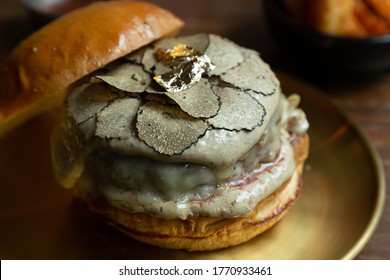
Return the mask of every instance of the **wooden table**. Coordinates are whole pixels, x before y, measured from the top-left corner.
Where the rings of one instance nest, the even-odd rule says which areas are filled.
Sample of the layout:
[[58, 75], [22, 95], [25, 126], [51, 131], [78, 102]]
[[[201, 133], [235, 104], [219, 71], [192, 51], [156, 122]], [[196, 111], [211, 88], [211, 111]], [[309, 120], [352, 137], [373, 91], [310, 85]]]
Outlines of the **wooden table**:
[[[390, 145], [388, 145], [390, 138], [390, 71], [369, 81], [354, 83], [344, 83], [340, 80], [337, 84], [309, 82], [325, 92], [368, 136], [378, 151], [384, 165], [387, 183], [387, 193], [384, 213], [379, 225], [368, 244], [356, 258], [361, 259], [390, 259]], [[278, 49], [270, 36], [264, 23], [261, 0], [196, 0], [188, 1], [166, 0], [164, 1], [150, 1], [157, 3], [169, 9], [186, 21], [186, 26], [182, 33], [206, 32], [219, 34], [229, 38], [244, 46], [259, 50], [265, 60], [273, 66], [289, 72], [293, 75], [298, 74], [282, 68], [284, 56]], [[14, 0], [0, 0], [0, 62], [7, 53], [22, 39], [33, 31], [27, 12], [19, 2]], [[304, 74], [301, 79], [305, 80]]]

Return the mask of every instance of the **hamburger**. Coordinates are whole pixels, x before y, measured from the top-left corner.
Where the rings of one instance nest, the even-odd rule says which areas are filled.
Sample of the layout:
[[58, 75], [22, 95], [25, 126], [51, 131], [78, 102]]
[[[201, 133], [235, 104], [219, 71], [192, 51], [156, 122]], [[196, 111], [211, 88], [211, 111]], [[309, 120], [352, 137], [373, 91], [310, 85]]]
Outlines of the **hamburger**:
[[5, 130], [47, 107], [61, 106], [61, 117], [52, 134], [51, 143], [53, 170], [60, 185], [71, 190], [96, 213], [122, 232], [137, 240], [164, 248], [192, 250], [212, 250], [232, 246], [248, 241], [272, 226], [282, 218], [298, 198], [302, 187], [301, 176], [304, 162], [308, 155], [308, 124], [305, 114], [299, 107], [299, 95], [285, 96], [274, 73], [256, 51], [245, 48], [217, 35], [204, 33], [173, 37], [183, 25], [182, 21], [169, 12], [151, 4], [140, 2], [115, 2], [95, 3], [67, 15], [40, 30], [18, 46], [2, 67], [3, 75], [7, 75], [6, 91], [2, 91], [1, 126]]

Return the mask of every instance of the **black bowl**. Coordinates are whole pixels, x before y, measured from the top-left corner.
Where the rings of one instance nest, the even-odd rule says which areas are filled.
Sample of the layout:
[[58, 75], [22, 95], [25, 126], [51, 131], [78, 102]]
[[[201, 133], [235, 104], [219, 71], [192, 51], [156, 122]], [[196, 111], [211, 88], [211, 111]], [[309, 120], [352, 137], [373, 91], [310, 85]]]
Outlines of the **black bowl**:
[[305, 27], [294, 20], [289, 14], [283, 5], [282, 0], [263, 0], [264, 10], [267, 25], [272, 35], [284, 51], [289, 54], [289, 57], [302, 66], [307, 67], [321, 69], [325, 71], [338, 73], [347, 71], [350, 73], [373, 73], [384, 72], [390, 70], [390, 35], [376, 36], [361, 38], [354, 37], [332, 36]]

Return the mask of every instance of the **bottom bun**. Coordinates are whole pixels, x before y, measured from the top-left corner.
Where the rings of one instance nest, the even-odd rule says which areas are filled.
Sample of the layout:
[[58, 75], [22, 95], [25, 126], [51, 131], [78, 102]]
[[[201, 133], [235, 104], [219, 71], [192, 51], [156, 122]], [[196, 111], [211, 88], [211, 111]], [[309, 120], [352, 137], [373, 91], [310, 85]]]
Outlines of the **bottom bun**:
[[294, 136], [290, 141], [294, 149], [296, 169], [290, 179], [283, 184], [273, 193], [258, 203], [251, 213], [241, 217], [227, 218], [219, 218], [200, 216], [190, 216], [186, 219], [168, 219], [156, 217], [143, 213], [129, 213], [112, 206], [105, 200], [101, 198], [97, 199], [92, 198], [91, 193], [84, 190], [91, 189], [91, 180], [85, 177], [80, 181], [76, 189], [76, 193], [80, 198], [88, 203], [91, 210], [108, 220], [110, 224], [134, 239], [156, 246], [173, 249], [182, 249], [190, 251], [203, 251], [219, 249], [240, 244], [248, 241], [271, 227], [281, 219], [298, 199], [302, 188], [302, 182], [301, 178], [304, 162], [308, 155], [309, 139], [307, 133], [299, 136]]

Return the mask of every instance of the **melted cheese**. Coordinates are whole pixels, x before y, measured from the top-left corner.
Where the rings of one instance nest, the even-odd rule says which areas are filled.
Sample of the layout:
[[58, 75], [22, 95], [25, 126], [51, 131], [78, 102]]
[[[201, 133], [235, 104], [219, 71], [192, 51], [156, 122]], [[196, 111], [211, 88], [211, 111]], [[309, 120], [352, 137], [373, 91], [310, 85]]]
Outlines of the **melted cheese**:
[[[179, 218], [184, 219], [190, 215], [204, 215], [214, 217], [235, 217], [247, 214], [263, 199], [273, 192], [293, 175], [295, 169], [294, 152], [289, 142], [290, 132], [299, 133], [306, 131], [307, 127], [306, 117], [298, 110], [293, 97], [288, 100], [282, 95], [278, 106], [261, 135], [251, 132], [248, 140], [248, 133], [242, 134], [233, 131], [217, 130], [210, 132], [215, 138], [211, 144], [202, 138], [192, 149], [198, 152], [198, 155], [192, 152], [180, 157], [182, 161], [174, 160], [167, 160], [163, 157], [150, 156], [150, 151], [144, 152], [146, 145], [142, 143], [132, 143], [129, 148], [128, 140], [115, 139], [103, 141], [97, 141], [93, 134], [95, 122], [94, 117], [76, 126], [79, 131], [80, 140], [83, 144], [86, 157], [86, 168], [96, 179], [100, 193], [113, 205], [129, 212], [143, 212], [166, 218]], [[222, 164], [204, 164], [199, 146], [206, 148], [208, 144], [210, 150], [216, 149], [211, 154], [216, 158], [226, 158]], [[228, 154], [234, 154], [235, 149], [225, 143], [231, 141], [231, 136], [235, 139], [234, 143], [240, 147], [240, 156], [234, 155], [232, 159]], [[253, 145], [253, 138], [258, 140]]]
[[[101, 148], [92, 153], [88, 158], [88, 169], [96, 175], [100, 192], [113, 205], [129, 212], [143, 212], [166, 218], [179, 218], [184, 219], [190, 215], [205, 215], [213, 217], [234, 217], [248, 214], [263, 199], [269, 195], [292, 176], [295, 170], [294, 152], [289, 142], [290, 135], [287, 131], [292, 116], [296, 115], [295, 105], [283, 97], [279, 106], [264, 133], [257, 143], [244, 155], [232, 165], [219, 169], [196, 164], [159, 162], [149, 158], [120, 155], [111, 151]], [[306, 123], [306, 118], [302, 118], [300, 122]]]
[[263, 199], [272, 193], [282, 184], [291, 177], [295, 170], [294, 151], [289, 143], [287, 134], [283, 132], [281, 149], [277, 157], [270, 163], [262, 164], [256, 169], [249, 172], [237, 173], [227, 180], [218, 179], [211, 169], [201, 166], [196, 166], [184, 164], [168, 164], [158, 163], [145, 159], [99, 154], [91, 158], [91, 166], [98, 176], [99, 188], [102, 194], [115, 206], [129, 212], [144, 212], [166, 218], [179, 218], [184, 219], [190, 215], [205, 215], [213, 217], [230, 217], [241, 216], [248, 213]]

